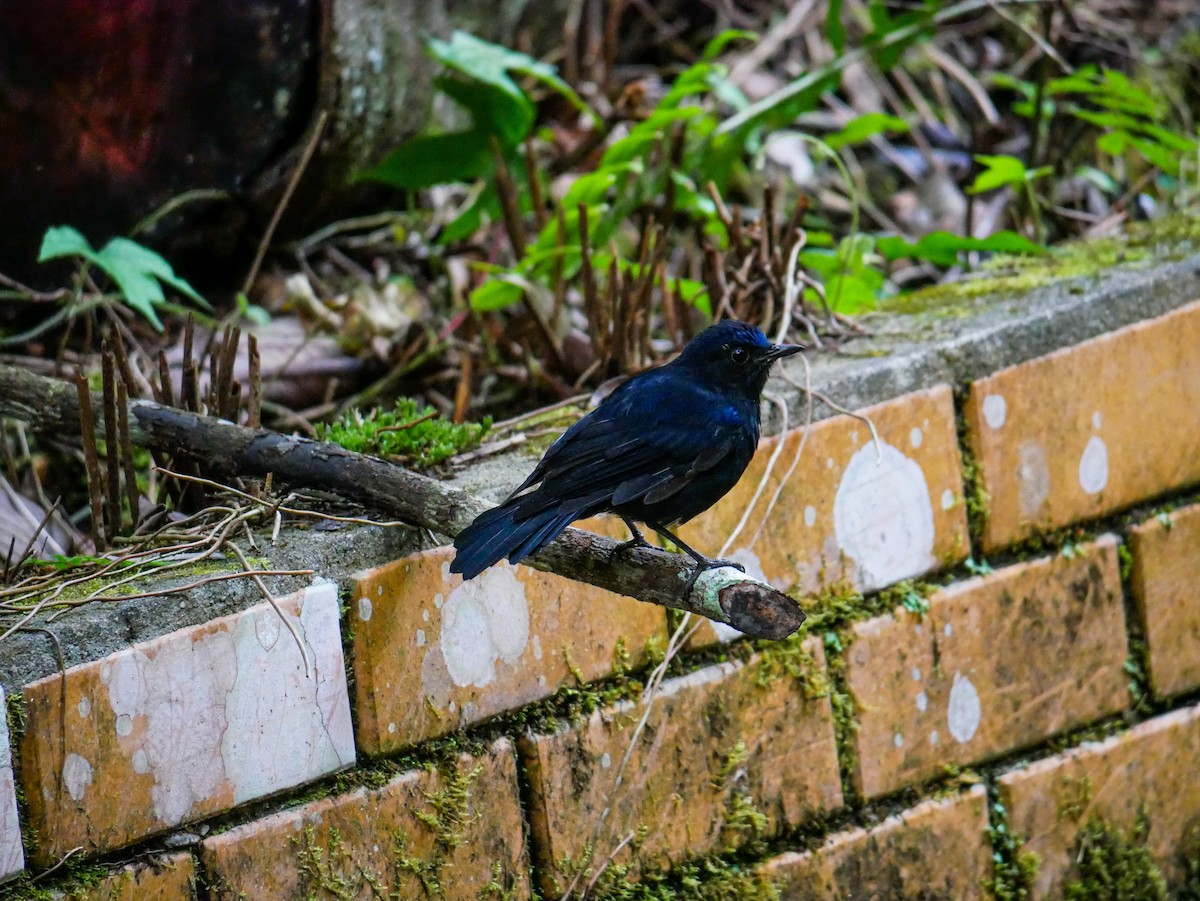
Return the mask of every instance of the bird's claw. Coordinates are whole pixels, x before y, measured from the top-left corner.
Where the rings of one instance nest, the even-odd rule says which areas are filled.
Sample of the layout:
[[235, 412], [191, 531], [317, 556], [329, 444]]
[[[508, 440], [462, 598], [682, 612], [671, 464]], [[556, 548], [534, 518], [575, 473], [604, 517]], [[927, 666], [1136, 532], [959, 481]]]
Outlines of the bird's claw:
[[638, 548], [651, 548], [653, 547], [644, 537], [640, 536], [633, 538], [619, 544], [613, 549], [612, 554], [615, 555], [626, 554]]

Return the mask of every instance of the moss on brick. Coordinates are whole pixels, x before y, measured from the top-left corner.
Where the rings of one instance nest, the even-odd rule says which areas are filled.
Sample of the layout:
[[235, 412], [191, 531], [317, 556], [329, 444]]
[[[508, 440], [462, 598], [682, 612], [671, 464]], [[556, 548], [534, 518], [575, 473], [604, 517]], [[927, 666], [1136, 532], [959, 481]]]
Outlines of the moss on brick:
[[1175, 895], [1175, 901], [1200, 901], [1200, 824], [1194, 824], [1185, 832], [1179, 853], [1179, 857], [1184, 876], [1183, 881]]
[[1165, 881], [1145, 846], [1149, 820], [1142, 811], [1129, 831], [1099, 818], [1092, 818], [1081, 831], [1076, 859], [1079, 867], [1079, 878], [1069, 883], [1064, 890], [1065, 901], [1165, 901], [1167, 894]]

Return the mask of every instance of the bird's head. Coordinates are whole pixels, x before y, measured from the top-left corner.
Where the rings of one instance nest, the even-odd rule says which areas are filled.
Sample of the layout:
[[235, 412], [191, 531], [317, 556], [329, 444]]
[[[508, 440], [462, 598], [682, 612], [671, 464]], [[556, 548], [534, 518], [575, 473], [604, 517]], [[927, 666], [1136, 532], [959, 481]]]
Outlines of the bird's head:
[[723, 320], [707, 328], [695, 336], [683, 350], [677, 362], [683, 368], [695, 369], [700, 376], [715, 383], [742, 388], [747, 394], [757, 398], [765, 386], [771, 365], [776, 360], [803, 350], [803, 345], [787, 344], [773, 345], [761, 330], [750, 324], [734, 320]]

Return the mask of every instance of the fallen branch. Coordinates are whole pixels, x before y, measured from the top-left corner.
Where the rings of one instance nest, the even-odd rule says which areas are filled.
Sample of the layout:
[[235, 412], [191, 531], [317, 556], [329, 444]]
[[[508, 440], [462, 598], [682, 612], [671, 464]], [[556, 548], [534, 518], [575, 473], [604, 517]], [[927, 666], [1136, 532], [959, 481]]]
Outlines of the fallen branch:
[[[335, 445], [260, 429], [253, 429], [144, 400], [128, 402], [129, 438], [140, 446], [189, 459], [221, 474], [264, 477], [270, 474], [289, 483], [331, 491], [440, 534], [455, 536], [489, 505], [466, 492], [376, 458], [351, 452]], [[649, 548], [637, 548], [617, 554], [617, 542], [572, 528], [526, 562], [531, 566], [647, 602], [698, 614], [728, 624], [753, 637], [781, 639], [797, 630], [806, 616], [789, 596], [728, 566], [703, 572], [687, 597], [683, 592], [693, 567], [689, 557]], [[0, 415], [24, 420], [39, 431], [63, 434], [80, 434], [80, 405], [75, 386], [7, 366], [0, 366]], [[104, 410], [103, 401], [97, 396], [92, 409]], [[99, 420], [93, 427], [101, 434], [105, 424]]]

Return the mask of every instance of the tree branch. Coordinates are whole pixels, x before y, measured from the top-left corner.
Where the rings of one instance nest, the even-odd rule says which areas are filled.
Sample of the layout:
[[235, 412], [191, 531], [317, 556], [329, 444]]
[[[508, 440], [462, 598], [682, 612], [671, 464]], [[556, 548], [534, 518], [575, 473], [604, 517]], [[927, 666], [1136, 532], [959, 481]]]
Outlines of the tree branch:
[[[269, 473], [288, 483], [328, 490], [441, 534], [455, 536], [488, 506], [473, 495], [374, 457], [354, 453], [335, 445], [260, 429], [252, 429], [143, 400], [128, 402], [130, 437], [138, 445], [195, 461], [223, 474], [265, 477]], [[703, 572], [688, 595], [683, 593], [693, 565], [690, 557], [649, 548], [637, 548], [617, 554], [617, 542], [572, 528], [526, 562], [534, 567], [644, 601], [701, 615], [732, 626], [753, 637], [780, 639], [795, 632], [806, 617], [793, 598], [728, 566]], [[81, 429], [79, 401], [74, 386], [0, 364], [0, 415], [25, 420], [37, 431], [77, 435]], [[94, 395], [93, 410], [104, 410], [100, 395]]]

